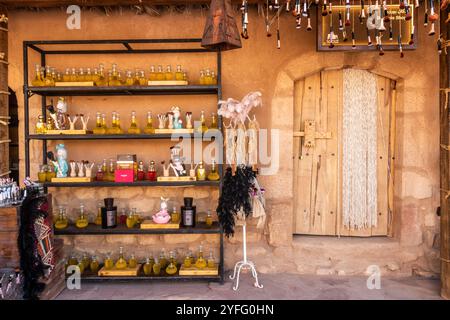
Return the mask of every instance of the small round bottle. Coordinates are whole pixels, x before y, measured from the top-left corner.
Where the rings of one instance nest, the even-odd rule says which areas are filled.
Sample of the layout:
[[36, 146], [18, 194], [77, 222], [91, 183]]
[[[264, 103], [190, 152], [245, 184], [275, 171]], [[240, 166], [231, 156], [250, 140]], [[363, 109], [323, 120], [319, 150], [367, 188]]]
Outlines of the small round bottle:
[[127, 267], [127, 262], [124, 257], [123, 248], [124, 247], [120, 247], [119, 250], [119, 259], [117, 260], [115, 265], [116, 269], [126, 269]]
[[93, 256], [90, 263], [90, 271], [96, 274], [98, 273], [99, 268], [99, 264], [98, 260], [96, 256]]

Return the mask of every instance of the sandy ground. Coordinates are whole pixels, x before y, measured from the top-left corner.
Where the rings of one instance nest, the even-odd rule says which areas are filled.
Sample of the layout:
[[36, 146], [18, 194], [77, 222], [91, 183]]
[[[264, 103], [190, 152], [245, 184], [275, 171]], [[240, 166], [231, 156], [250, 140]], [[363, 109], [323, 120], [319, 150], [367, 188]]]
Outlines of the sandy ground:
[[299, 299], [303, 300], [318, 299], [337, 299], [341, 300], [354, 299], [439, 299], [440, 284], [438, 280], [409, 277], [395, 278], [381, 278], [381, 288], [369, 290], [366, 283], [367, 277], [347, 276], [310, 276], [287, 274], [266, 274], [260, 275], [260, 282], [264, 285], [264, 289], [258, 289], [253, 286], [253, 282], [249, 274], [243, 274], [238, 291], [232, 291], [232, 281], [228, 280], [222, 285], [218, 283], [188, 282], [146, 282], [82, 283], [81, 290], [64, 290], [56, 299], [136, 299], [140, 300], [149, 299], [169, 299], [198, 300], [223, 299], [227, 300], [240, 299]]

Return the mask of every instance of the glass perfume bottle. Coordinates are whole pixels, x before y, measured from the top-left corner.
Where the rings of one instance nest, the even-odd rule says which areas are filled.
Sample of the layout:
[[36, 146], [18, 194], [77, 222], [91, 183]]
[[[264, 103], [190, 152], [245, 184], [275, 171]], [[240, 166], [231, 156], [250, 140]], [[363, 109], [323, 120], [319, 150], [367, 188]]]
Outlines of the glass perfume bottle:
[[45, 74], [44, 83], [45, 86], [53, 86], [55, 85], [51, 67], [47, 65], [45, 70], [46, 70]]
[[116, 113], [116, 128], [117, 134], [123, 134], [123, 129], [121, 128], [120, 119], [120, 114], [118, 113]]
[[128, 216], [126, 212], [126, 208], [121, 208], [119, 218], [119, 224], [126, 225], [127, 220]]
[[46, 129], [47, 131], [49, 130], [53, 130], [55, 129], [54, 125], [54, 121], [49, 114], [47, 117], [46, 125]]
[[167, 260], [166, 255], [165, 248], [162, 248], [162, 249], [159, 256], [159, 262], [161, 266], [161, 268], [165, 268], [167, 265]]
[[126, 224], [127, 228], [131, 228], [130, 229], [134, 227], [135, 226], [135, 222], [136, 222], [132, 212], [131, 210], [128, 215], [126, 220]]
[[143, 70], [142, 69], [139, 73], [139, 84], [140, 86], [144, 86], [148, 85], [147, 79], [146, 79], [145, 75], [145, 71]]
[[161, 269], [162, 267], [160, 262], [158, 258], [156, 258], [152, 268], [153, 270], [154, 275], [160, 275]]
[[147, 256], [146, 261], [143, 267], [143, 271], [146, 276], [150, 275], [152, 273], [153, 265], [150, 261], [150, 257], [149, 259]]
[[65, 215], [65, 209], [63, 206], [59, 206], [58, 218], [56, 219], [55, 224], [55, 228], [59, 230], [64, 229], [68, 226], [68, 220], [66, 216]]
[[96, 67], [93, 69], [92, 80], [93, 81], [95, 85], [97, 85], [100, 79], [100, 77], [99, 72], [97, 67]]
[[211, 85], [212, 83], [212, 79], [211, 74], [209, 69], [206, 69], [205, 74], [205, 85]]
[[114, 110], [112, 113], [111, 127], [107, 128], [107, 134], [116, 134], [117, 132], [117, 114]]
[[135, 80], [133, 76], [131, 71], [129, 70], [127, 70], [126, 73], [125, 85], [129, 86], [133, 86], [135, 84]]
[[90, 263], [90, 268], [91, 272], [92, 272], [96, 274], [97, 274], [99, 269], [99, 265], [98, 258], [95, 256], [93, 256]]
[[95, 84], [98, 86], [104, 86], [108, 85], [107, 79], [105, 73], [104, 65], [100, 63], [99, 68], [98, 80]]
[[75, 224], [77, 228], [86, 228], [88, 225], [88, 218], [86, 212], [85, 214], [85, 209], [84, 204], [81, 203], [80, 205], [79, 212], [79, 217], [76, 221], [76, 224]]
[[170, 65], [167, 65], [165, 75], [165, 81], [166, 79], [168, 81], [173, 80], [174, 74], [173, 76], [172, 70]]
[[198, 163], [197, 172], [197, 179], [198, 181], [202, 181], [206, 180], [206, 172], [203, 161], [201, 161]]
[[89, 82], [93, 81], [93, 77], [92, 73], [91, 68], [88, 67], [86, 70], [85, 79], [85, 81]]
[[199, 246], [199, 250], [196, 262], [195, 261], [195, 265], [198, 269], [202, 269], [206, 267], [207, 266], [207, 262], [203, 256], [203, 249], [201, 245]]
[[106, 114], [104, 113], [103, 112], [101, 117], [102, 125], [103, 129], [104, 128], [106, 134], [108, 132], [108, 128], [106, 122]]
[[106, 255], [106, 257], [104, 261], [104, 265], [105, 269], [112, 269], [114, 266], [114, 262], [111, 256], [112, 255], [111, 252], [108, 252]]
[[183, 77], [183, 72], [181, 68], [181, 65], [177, 65], [175, 75], [175, 80], [180, 81], [184, 80]]
[[157, 69], [156, 79], [157, 81], [161, 81], [165, 80], [165, 74], [164, 74], [162, 65], [158, 65], [158, 71]]
[[82, 82], [86, 81], [84, 70], [83, 68], [79, 68], [79, 71], [77, 79], [78, 82]]
[[77, 82], [77, 73], [75, 68], [73, 68], [71, 69], [70, 82]]
[[101, 113], [99, 112], [97, 112], [96, 115], [96, 124], [93, 130], [93, 133], [96, 134], [105, 134], [106, 132], [105, 128], [103, 126]]
[[216, 265], [215, 260], [212, 249], [211, 249], [209, 253], [209, 256], [207, 260], [207, 267], [210, 268], [215, 268]]
[[169, 256], [169, 263], [165, 270], [168, 275], [172, 275], [176, 273], [178, 270], [176, 261], [175, 256], [173, 251], [170, 251]]
[[103, 205], [102, 202], [98, 202], [97, 207], [97, 215], [95, 219], [95, 225], [101, 226], [102, 224], [102, 213], [101, 209]]
[[128, 262], [129, 269], [130, 268], [136, 268], [137, 264], [137, 260], [134, 254], [131, 254], [130, 258]]
[[211, 170], [209, 174], [208, 175], [208, 180], [213, 181], [217, 181], [221, 178], [220, 177], [217, 171], [216, 164], [216, 163], [214, 159], [212, 159], [211, 168]]
[[79, 263], [77, 258], [76, 258], [75, 254], [72, 253], [68, 260], [68, 265], [78, 265], [78, 263]]
[[154, 133], [154, 129], [155, 130], [153, 126], [152, 114], [149, 110], [149, 112], [147, 112], [147, 122], [146, 126], [143, 133], [150, 134]]
[[204, 111], [201, 111], [200, 120], [201, 125], [200, 126], [196, 128], [198, 133], [205, 133], [208, 129], [208, 127], [206, 125], [206, 120], [205, 118]]
[[208, 210], [207, 215], [205, 221], [206, 225], [209, 227], [211, 227], [213, 223], [213, 219], [212, 217], [211, 210]]
[[47, 168], [46, 176], [46, 180], [47, 182], [51, 182], [53, 178], [57, 177], [56, 176], [56, 170], [55, 172], [56, 168], [52, 165], [48, 165]]
[[218, 125], [217, 118], [216, 114], [214, 112], [212, 113], [211, 114], [211, 123], [210, 128], [213, 129], [218, 129]]
[[214, 71], [211, 71], [211, 84], [213, 85], [217, 85], [217, 77]]
[[175, 223], [179, 223], [180, 221], [180, 214], [177, 210], [176, 206], [174, 206], [171, 214], [171, 222]]
[[85, 270], [85, 267], [83, 263], [81, 262], [83, 261], [79, 261], [78, 265], [79, 271], [80, 269], [80, 274], [83, 274]]
[[138, 167], [137, 178], [138, 181], [141, 181], [145, 179], [145, 171], [143, 161], [139, 161]]
[[129, 128], [128, 131], [129, 134], [140, 134], [141, 132], [140, 128], [138, 126], [136, 118], [136, 113], [137, 112], [133, 111], [131, 113], [131, 123]]
[[63, 81], [66, 82], [70, 82], [71, 75], [70, 72], [70, 68], [66, 68], [65, 71], [65, 73], [63, 75]]
[[114, 159], [110, 159], [109, 165], [108, 166], [107, 181], [114, 181], [115, 179], [115, 168]]
[[135, 224], [141, 223], [141, 219], [139, 213], [137, 212], [137, 208], [132, 208], [131, 210], [133, 218], [134, 218], [135, 222]]
[[138, 69], [135, 69], [134, 76], [134, 85], [137, 86], [139, 85], [139, 82], [140, 74]]
[[32, 81], [32, 86], [42, 86], [44, 85], [43, 78], [41, 78], [41, 66], [37, 64], [36, 63], [35, 70], [35, 76], [33, 80]]
[[150, 68], [149, 81], [156, 81], [157, 79], [157, 75], [155, 71], [155, 67], [152, 65]]
[[205, 82], [205, 78], [204, 71], [202, 70], [200, 70], [200, 76], [199, 81], [200, 85], [204, 85], [206, 84]]
[[86, 254], [88, 253], [83, 253], [82, 257], [81, 262], [83, 265], [85, 270], [89, 269], [91, 261], [90, 257]]
[[47, 130], [46, 125], [46, 124], [42, 115], [39, 115], [38, 118], [38, 120], [35, 126], [35, 133], [38, 134], [45, 134]]
[[157, 181], [157, 174], [155, 165], [155, 161], [151, 160], [149, 164], [147, 174], [146, 179], [150, 181]]
[[98, 165], [97, 166], [98, 170], [97, 168], [96, 176], [95, 177], [96, 181], [104, 181], [104, 172], [102, 168], [103, 166], [104, 165], [100, 164]]
[[119, 258], [116, 262], [115, 267], [118, 269], [126, 269], [127, 267], [127, 262], [124, 258], [123, 249], [123, 247], [120, 247], [119, 250]]
[[110, 86], [120, 86], [121, 84], [121, 82], [119, 76], [119, 72], [117, 68], [117, 64], [114, 63], [113, 65], [112, 63], [111, 76], [109, 79], [108, 84]]
[[186, 255], [183, 263], [185, 268], [190, 268], [192, 265], [192, 253], [189, 249]]
[[46, 182], [47, 166], [48, 165], [41, 165], [38, 174], [38, 182], [40, 183], [44, 183]]

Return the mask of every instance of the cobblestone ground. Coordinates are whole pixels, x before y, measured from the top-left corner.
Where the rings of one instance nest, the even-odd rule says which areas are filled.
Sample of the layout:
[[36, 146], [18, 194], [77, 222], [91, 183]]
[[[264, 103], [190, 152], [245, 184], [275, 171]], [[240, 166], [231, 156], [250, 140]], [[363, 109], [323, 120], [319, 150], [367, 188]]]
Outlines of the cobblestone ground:
[[199, 300], [222, 299], [228, 300], [237, 299], [343, 299], [440, 299], [439, 293], [440, 289], [439, 280], [409, 277], [395, 278], [381, 278], [381, 289], [368, 290], [366, 282], [368, 278], [352, 276], [311, 276], [287, 274], [266, 274], [260, 275], [260, 281], [264, 286], [263, 290], [255, 288], [249, 274], [242, 274], [240, 285], [238, 292], [232, 291], [232, 280], [227, 280], [223, 286], [217, 283], [177, 282], [148, 282], [98, 283], [82, 284], [81, 290], [65, 290], [56, 299], [168, 299]]

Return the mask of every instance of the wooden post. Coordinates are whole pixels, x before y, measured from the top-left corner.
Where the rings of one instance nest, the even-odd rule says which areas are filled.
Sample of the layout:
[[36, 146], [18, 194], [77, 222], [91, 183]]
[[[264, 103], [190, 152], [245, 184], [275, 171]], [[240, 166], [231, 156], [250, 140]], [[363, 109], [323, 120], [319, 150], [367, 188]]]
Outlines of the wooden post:
[[[450, 299], [450, 227], [449, 200], [445, 191], [450, 190], [449, 175], [449, 151], [441, 147], [440, 150], [440, 186], [441, 190], [440, 201], [440, 223], [441, 251], [441, 296], [446, 299]], [[445, 102], [448, 94], [446, 91], [440, 90], [440, 145], [449, 146], [449, 109]], [[449, 87], [449, 56], [443, 51], [440, 56], [439, 67], [440, 72], [439, 79], [440, 88], [445, 89]], [[449, 39], [449, 30], [445, 22], [447, 15], [447, 10], [441, 10], [440, 15], [440, 29], [442, 34], [445, 39]]]
[[9, 130], [7, 124], [9, 121], [8, 115], [9, 111], [8, 94], [8, 43], [8, 26], [6, 14], [0, 7], [0, 122], [0, 178], [4, 176], [8, 176], [9, 170], [9, 142], [8, 138], [9, 134]]

